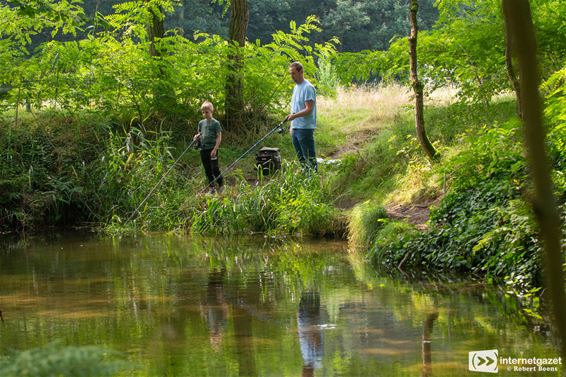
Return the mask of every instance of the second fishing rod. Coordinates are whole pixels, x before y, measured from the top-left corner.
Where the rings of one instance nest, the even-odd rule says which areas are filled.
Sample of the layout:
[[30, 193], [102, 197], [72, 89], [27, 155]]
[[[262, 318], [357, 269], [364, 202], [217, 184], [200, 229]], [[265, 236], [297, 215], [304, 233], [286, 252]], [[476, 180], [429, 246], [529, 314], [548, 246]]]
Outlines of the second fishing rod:
[[[231, 171], [237, 164], [240, 161], [258, 146], [263, 141], [276, 132], [284, 133], [286, 129], [282, 126], [287, 122], [287, 118], [286, 118], [278, 124], [262, 137], [258, 140], [224, 170], [220, 172], [219, 176], [217, 177], [204, 188], [197, 193], [201, 194], [205, 191], [221, 177]], [[139, 214], [139, 210], [144, 203], [149, 199], [156, 189], [163, 181], [165, 177], [169, 174], [182, 157], [190, 148], [194, 146], [195, 141], [193, 140], [163, 175], [156, 185], [154, 185], [150, 191], [130, 216], [128, 220], [132, 220], [136, 214]]]
[[220, 172], [220, 174], [216, 177], [205, 187], [198, 192], [198, 194], [202, 194], [206, 191], [213, 185], [222, 177], [226, 174], [233, 170], [236, 165], [252, 151], [262, 142], [266, 139], [273, 134], [277, 132], [283, 134], [286, 130], [284, 124], [289, 120], [286, 118], [279, 123], [258, 140], [250, 147], [240, 156], [235, 160], [226, 168]]

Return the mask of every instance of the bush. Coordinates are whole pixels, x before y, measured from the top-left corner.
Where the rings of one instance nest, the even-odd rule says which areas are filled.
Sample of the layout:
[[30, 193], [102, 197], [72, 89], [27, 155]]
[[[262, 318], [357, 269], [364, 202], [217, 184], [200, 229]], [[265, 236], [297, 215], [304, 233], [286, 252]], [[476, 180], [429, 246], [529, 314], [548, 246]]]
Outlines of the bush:
[[462, 152], [444, 161], [438, 169], [447, 177], [448, 191], [438, 208], [431, 210], [429, 229], [420, 234], [406, 225], [389, 225], [380, 232], [370, 253], [375, 264], [400, 265], [407, 269], [468, 273], [477, 276], [486, 277], [490, 280], [506, 283], [518, 291], [527, 291], [542, 284], [540, 277], [540, 250], [532, 213], [522, 198], [529, 189], [525, 183], [528, 179], [524, 161], [517, 138], [517, 130], [512, 122], [499, 127], [485, 128], [482, 133], [465, 139]]
[[90, 163], [101, 149], [99, 119], [95, 116], [80, 118], [71, 118], [63, 114], [52, 112], [45, 112], [33, 118], [28, 116], [22, 117], [17, 128], [4, 119], [0, 120], [0, 143], [5, 146], [3, 152], [6, 158], [0, 159], [0, 188], [0, 203], [2, 203], [0, 217], [0, 228], [9, 229], [25, 228], [30, 229], [47, 225], [64, 225], [89, 219], [88, 201], [89, 193], [86, 187], [90, 179], [96, 180], [88, 169]]
[[399, 265], [406, 255], [406, 246], [407, 242], [415, 238], [419, 234], [415, 227], [403, 221], [387, 221], [376, 235], [375, 240], [369, 252], [370, 259], [376, 264], [384, 265], [390, 267]]
[[367, 201], [354, 207], [351, 213], [348, 228], [349, 239], [350, 245], [356, 248], [368, 247], [373, 244], [378, 236], [378, 232], [384, 225], [386, 223], [387, 215], [385, 208], [369, 201]]

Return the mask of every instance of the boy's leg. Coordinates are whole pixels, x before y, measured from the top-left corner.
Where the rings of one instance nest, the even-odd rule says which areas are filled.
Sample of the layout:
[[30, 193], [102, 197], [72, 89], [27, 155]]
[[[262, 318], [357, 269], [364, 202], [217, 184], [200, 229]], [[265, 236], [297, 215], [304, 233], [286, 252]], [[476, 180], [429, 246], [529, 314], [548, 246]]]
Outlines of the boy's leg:
[[216, 159], [212, 160], [211, 161], [212, 174], [214, 178], [218, 184], [219, 188], [223, 186], [223, 178], [222, 176], [219, 168], [218, 151], [217, 152]]
[[212, 187], [212, 182], [214, 181], [214, 177], [212, 169], [212, 163], [210, 158], [210, 154], [211, 150], [209, 149], [205, 149], [200, 151], [201, 159], [205, 172], [207, 178], [210, 186], [211, 185]]

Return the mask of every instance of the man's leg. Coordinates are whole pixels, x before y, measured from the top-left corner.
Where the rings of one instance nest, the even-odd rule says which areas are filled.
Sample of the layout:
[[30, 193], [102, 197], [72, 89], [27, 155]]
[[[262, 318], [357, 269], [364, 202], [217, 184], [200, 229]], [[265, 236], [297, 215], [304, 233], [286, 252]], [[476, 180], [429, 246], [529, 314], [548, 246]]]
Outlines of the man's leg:
[[317, 171], [317, 165], [315, 148], [314, 137], [314, 129], [301, 129], [297, 136], [298, 142], [302, 151], [303, 157], [302, 163], [307, 166], [307, 168], [312, 170]]
[[297, 156], [298, 159], [302, 166], [305, 162], [305, 154], [303, 150], [303, 146], [302, 146], [300, 141], [301, 135], [300, 136], [301, 130], [299, 129], [293, 129], [292, 132], [292, 140]]

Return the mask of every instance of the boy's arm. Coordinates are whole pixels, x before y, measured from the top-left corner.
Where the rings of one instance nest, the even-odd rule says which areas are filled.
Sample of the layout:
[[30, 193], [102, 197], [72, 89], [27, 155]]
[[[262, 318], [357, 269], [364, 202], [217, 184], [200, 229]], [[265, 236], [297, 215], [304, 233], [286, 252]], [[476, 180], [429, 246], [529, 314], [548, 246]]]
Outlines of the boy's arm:
[[216, 137], [216, 142], [214, 147], [211, 152], [211, 157], [213, 157], [215, 156], [220, 145], [222, 140], [222, 132], [218, 132], [217, 136]]
[[197, 134], [194, 135], [193, 140], [196, 141], [198, 139], [200, 139], [201, 133], [201, 123], [199, 122], [197, 126]]

